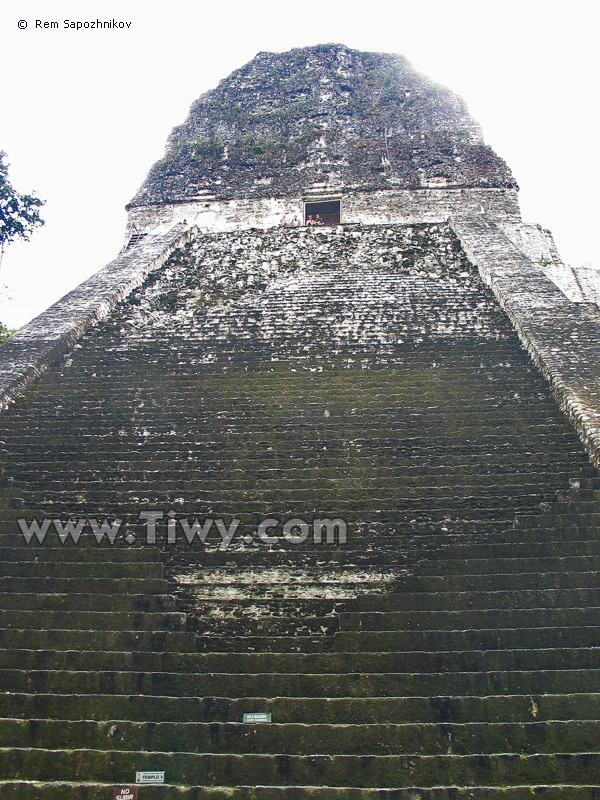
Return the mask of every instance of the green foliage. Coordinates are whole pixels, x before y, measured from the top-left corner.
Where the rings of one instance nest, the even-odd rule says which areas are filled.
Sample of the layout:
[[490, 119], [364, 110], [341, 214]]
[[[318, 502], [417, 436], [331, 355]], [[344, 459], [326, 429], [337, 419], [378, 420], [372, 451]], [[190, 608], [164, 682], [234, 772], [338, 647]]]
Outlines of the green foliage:
[[175, 142], [172, 146], [172, 152], [175, 156], [179, 155], [187, 150], [189, 143], [183, 140]]
[[224, 143], [217, 134], [209, 139], [199, 137], [194, 142], [194, 157], [199, 160], [203, 158], [210, 158], [215, 159], [222, 155], [224, 148]]
[[0, 322], [0, 343], [4, 342], [11, 335], [15, 332], [14, 330], [10, 330], [5, 327], [3, 323]]
[[274, 135], [270, 137], [264, 137], [260, 138], [251, 135], [247, 135], [240, 138], [231, 144], [231, 150], [232, 158], [239, 158], [246, 159], [250, 156], [262, 156], [266, 158], [274, 157], [283, 148], [283, 143]]
[[44, 224], [38, 209], [43, 205], [43, 201], [33, 195], [21, 195], [11, 185], [8, 178], [8, 164], [4, 161], [6, 154], [0, 150], [0, 258], [6, 246], [18, 238], [28, 240], [36, 227]]

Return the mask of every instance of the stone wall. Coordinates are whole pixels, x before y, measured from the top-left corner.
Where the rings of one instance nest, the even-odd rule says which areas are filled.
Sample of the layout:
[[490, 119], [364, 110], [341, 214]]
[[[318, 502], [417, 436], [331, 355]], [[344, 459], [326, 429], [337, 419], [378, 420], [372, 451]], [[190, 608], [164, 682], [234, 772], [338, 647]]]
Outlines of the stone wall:
[[496, 220], [501, 228], [514, 245], [526, 255], [530, 260], [539, 265], [544, 274], [573, 302], [597, 302], [597, 297], [592, 294], [591, 287], [585, 286], [580, 279], [579, 271], [564, 263], [550, 231], [543, 228], [538, 224], [530, 224], [519, 221], [509, 220]]
[[527, 258], [510, 240], [491, 219], [485, 216], [454, 217], [452, 225], [469, 259], [478, 267], [483, 279], [491, 288], [511, 320], [521, 339], [536, 364], [549, 381], [557, 400], [576, 428], [593, 461], [598, 465], [600, 461], [600, 313], [596, 305], [589, 303], [576, 303], [569, 300], [544, 273], [539, 265]]
[[[446, 221], [451, 215], [459, 213], [480, 213], [483, 209], [492, 219], [515, 225], [521, 220], [516, 189], [436, 189], [375, 191], [363, 193], [344, 193], [342, 200], [342, 219], [344, 223], [385, 224], [411, 224], [425, 222], [435, 223]], [[234, 231], [250, 228], [270, 228], [278, 225], [283, 215], [289, 216], [295, 214], [302, 218], [302, 197], [247, 199], [219, 201], [208, 195], [192, 202], [139, 206], [130, 209], [126, 233], [126, 243], [136, 234], [164, 228], [184, 221], [208, 232]], [[311, 199], [318, 199], [318, 193], [310, 192]]]

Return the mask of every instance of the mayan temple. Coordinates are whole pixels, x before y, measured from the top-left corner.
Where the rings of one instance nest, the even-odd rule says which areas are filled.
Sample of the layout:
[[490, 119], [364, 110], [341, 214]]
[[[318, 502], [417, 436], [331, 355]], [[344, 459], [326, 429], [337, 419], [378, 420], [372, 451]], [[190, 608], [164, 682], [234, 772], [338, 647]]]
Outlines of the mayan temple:
[[491, 149], [460, 98], [416, 72], [402, 56], [359, 52], [340, 45], [326, 45], [258, 55], [196, 101], [130, 204], [124, 248], [116, 259], [0, 346], [1, 575], [0, 602], [0, 800], [600, 800], [600, 284], [597, 273], [563, 264], [549, 231], [521, 220], [515, 176]]

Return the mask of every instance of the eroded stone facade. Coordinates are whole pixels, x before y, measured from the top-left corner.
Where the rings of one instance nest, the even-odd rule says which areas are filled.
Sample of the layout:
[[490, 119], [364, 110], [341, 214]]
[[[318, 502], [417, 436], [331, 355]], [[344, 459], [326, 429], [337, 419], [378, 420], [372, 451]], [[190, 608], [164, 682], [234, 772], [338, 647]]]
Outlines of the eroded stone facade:
[[153, 166], [146, 181], [131, 203], [131, 207], [193, 201], [207, 194], [221, 200], [241, 198], [287, 198], [301, 195], [306, 188], [321, 183], [354, 192], [394, 188], [461, 187], [510, 188], [516, 185], [507, 166], [484, 142], [479, 128], [458, 96], [417, 73], [403, 56], [359, 52], [338, 44], [297, 49], [283, 54], [261, 53], [195, 102], [185, 123], [172, 131], [164, 158]]

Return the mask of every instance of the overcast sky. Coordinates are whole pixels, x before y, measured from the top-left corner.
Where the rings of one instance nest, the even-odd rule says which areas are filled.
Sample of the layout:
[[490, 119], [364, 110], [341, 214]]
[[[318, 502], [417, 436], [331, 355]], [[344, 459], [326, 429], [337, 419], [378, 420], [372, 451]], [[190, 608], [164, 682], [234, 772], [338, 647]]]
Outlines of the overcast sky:
[[[45, 227], [28, 243], [8, 247], [0, 272], [0, 283], [6, 287], [0, 306], [0, 320], [13, 327], [22, 325], [118, 254], [123, 242], [126, 204], [133, 196], [153, 162], [162, 156], [169, 130], [183, 121], [193, 100], [262, 50], [278, 51], [325, 42], [340, 42], [354, 48], [404, 54], [418, 70], [462, 95], [483, 128], [485, 139], [510, 165], [521, 188], [520, 198], [524, 219], [551, 228], [566, 262], [600, 267], [597, 249], [599, 165], [598, 150], [598, 3], [585, 0], [562, 2], [530, 0], [491, 2], [487, 0], [362, 2], [312, 0], [306, 3], [181, 0], [121, 0], [111, 3], [106, 0], [2, 0], [0, 7], [0, 52], [2, 71], [0, 102], [0, 149], [7, 151], [12, 182], [22, 192], [36, 191], [45, 201]], [[100, 18], [132, 23], [123, 30], [64, 30], [62, 20], [82, 21]], [[59, 29], [36, 29], [35, 20], [59, 22]]]

